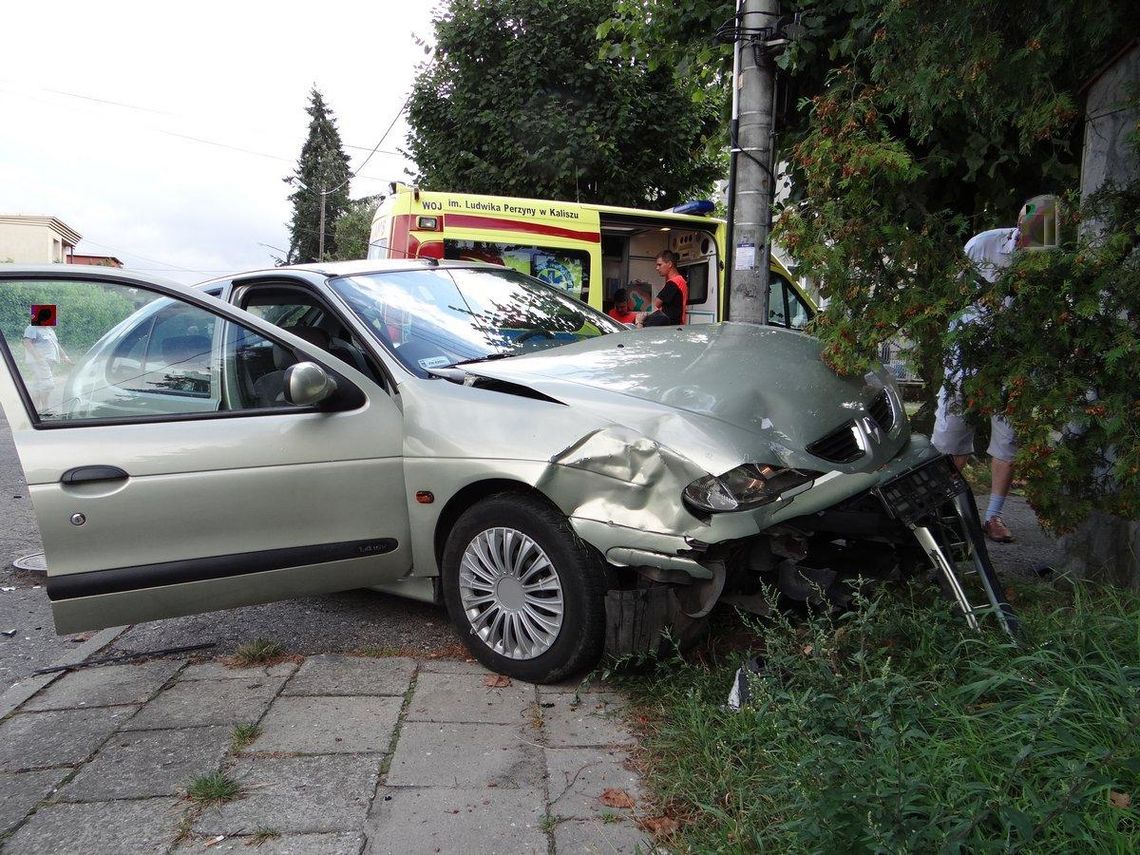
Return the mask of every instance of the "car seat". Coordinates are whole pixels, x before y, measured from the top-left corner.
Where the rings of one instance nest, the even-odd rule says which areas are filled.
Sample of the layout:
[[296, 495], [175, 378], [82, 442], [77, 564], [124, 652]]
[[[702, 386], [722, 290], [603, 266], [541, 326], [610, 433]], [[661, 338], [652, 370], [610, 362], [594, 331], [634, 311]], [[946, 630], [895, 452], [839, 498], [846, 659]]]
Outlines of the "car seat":
[[[298, 361], [291, 350], [274, 342], [273, 355], [275, 370], [265, 374], [254, 382], [253, 389], [257, 407], [274, 407], [287, 403], [285, 396], [285, 371]], [[303, 326], [284, 328], [289, 332], [328, 353], [330, 344], [330, 337], [326, 331], [317, 327]]]
[[344, 337], [331, 337], [328, 349], [329, 353], [367, 376], [373, 376], [367, 364], [363, 352], [348, 339], [349, 334], [345, 332]]

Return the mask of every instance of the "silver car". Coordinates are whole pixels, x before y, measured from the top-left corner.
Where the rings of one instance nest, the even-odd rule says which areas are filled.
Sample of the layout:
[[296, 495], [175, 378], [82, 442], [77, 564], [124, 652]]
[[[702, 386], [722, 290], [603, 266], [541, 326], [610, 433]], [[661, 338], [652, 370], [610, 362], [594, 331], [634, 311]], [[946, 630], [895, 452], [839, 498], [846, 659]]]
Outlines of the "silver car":
[[50, 567], [47, 584], [58, 631], [71, 632], [366, 586], [445, 605], [473, 655], [493, 669], [529, 681], [552, 681], [595, 664], [604, 649], [616, 654], [653, 649], [665, 629], [684, 639], [723, 598], [759, 611], [766, 581], [793, 599], [843, 601], [849, 579], [887, 577], [933, 564], [943, 571], [970, 621], [977, 622], [954, 571], [956, 558], [973, 560], [995, 609], [1008, 618], [959, 478], [923, 437], [911, 434], [893, 378], [885, 371], [840, 378], [822, 362], [817, 340], [785, 329], [731, 323], [633, 331], [532, 278], [498, 267], [466, 263], [367, 261], [260, 270], [188, 288], [103, 267], [0, 268], [0, 395], [30, 488]]

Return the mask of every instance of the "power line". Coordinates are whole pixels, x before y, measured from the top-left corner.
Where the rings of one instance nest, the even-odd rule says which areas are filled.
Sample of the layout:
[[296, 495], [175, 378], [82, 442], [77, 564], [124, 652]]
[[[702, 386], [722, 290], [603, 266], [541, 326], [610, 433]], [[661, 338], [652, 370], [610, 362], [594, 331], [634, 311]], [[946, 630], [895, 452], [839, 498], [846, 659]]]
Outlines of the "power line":
[[41, 87], [43, 91], [78, 99], [140, 111], [164, 115], [175, 115], [168, 111], [155, 109], [108, 99], [104, 99], [46, 87]]
[[[162, 128], [151, 128], [156, 132], [169, 136], [251, 155], [293, 164], [293, 159], [217, 141], [166, 130]], [[95, 103], [148, 113], [176, 117], [178, 114], [133, 104], [44, 87], [39, 87], [41, 91]], [[403, 152], [382, 149], [378, 148], [406, 107], [406, 101], [378, 144], [370, 148], [365, 146], [342, 144], [345, 148], [369, 152], [368, 156], [358, 169], [358, 173], [373, 155], [378, 153], [396, 157], [407, 157]], [[391, 179], [368, 175], [352, 175], [367, 180], [386, 182]]]
[[214, 141], [179, 133], [158, 129], [160, 133], [170, 136], [182, 139], [231, 150], [252, 155], [285, 162], [292, 162], [290, 159], [283, 157]]
[[195, 269], [186, 268], [143, 255], [128, 249], [107, 245], [88, 238], [82, 238], [82, 241], [120, 254], [133, 256], [144, 260], [163, 265], [168, 268], [185, 272], [194, 273], [203, 272]]
[[379, 149], [384, 140], [391, 131], [408, 106], [411, 98], [411, 93], [409, 93], [399, 110], [390, 123], [384, 133], [380, 138], [369, 154], [356, 170], [348, 178], [335, 188], [328, 190], [321, 191], [323, 196], [335, 192], [347, 185], [364, 167], [372, 157]]

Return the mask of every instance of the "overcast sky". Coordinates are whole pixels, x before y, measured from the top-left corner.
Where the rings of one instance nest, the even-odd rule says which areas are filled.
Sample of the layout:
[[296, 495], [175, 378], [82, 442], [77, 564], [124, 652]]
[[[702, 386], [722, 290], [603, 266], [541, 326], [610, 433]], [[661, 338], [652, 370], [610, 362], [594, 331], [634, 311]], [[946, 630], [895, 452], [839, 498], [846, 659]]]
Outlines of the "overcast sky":
[[[78, 253], [116, 255], [129, 267], [192, 283], [217, 274], [272, 265], [272, 256], [288, 246], [289, 188], [281, 179], [292, 173], [307, 131], [308, 92], [315, 83], [333, 111], [355, 170], [401, 110], [425, 50], [415, 40], [430, 42], [433, 0], [397, 0], [296, 2], [292, 0], [205, 0], [183, 5], [127, 0], [60, 0], [47, 6], [25, 3], [6, 5], [4, 59], [0, 66], [0, 213], [54, 215], [83, 236]], [[412, 165], [395, 151], [403, 146], [407, 127], [402, 117], [351, 185], [353, 198], [380, 192]]]

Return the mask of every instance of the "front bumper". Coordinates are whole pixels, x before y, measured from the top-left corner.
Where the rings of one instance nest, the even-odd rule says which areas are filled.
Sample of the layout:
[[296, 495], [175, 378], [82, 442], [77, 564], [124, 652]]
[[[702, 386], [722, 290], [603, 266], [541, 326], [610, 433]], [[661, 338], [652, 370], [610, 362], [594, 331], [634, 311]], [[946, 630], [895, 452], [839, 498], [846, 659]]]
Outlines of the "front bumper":
[[[809, 486], [789, 492], [773, 503], [753, 510], [711, 515], [703, 521], [686, 513], [655, 514], [654, 517], [690, 518], [693, 524], [677, 532], [648, 531], [642, 528], [580, 514], [570, 514], [570, 522], [579, 537], [594, 546], [612, 564], [619, 566], [648, 566], [666, 570], [682, 570], [695, 579], [708, 579], [713, 575], [699, 560], [702, 552], [717, 544], [746, 539], [782, 522], [826, 510], [852, 497], [874, 489], [903, 473], [940, 456], [924, 435], [912, 435], [908, 443], [893, 459], [872, 473], [827, 473]], [[671, 499], [680, 507], [681, 497], [679, 493]]]

